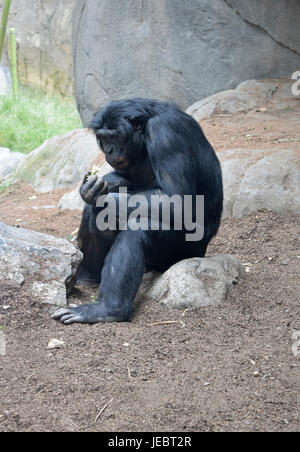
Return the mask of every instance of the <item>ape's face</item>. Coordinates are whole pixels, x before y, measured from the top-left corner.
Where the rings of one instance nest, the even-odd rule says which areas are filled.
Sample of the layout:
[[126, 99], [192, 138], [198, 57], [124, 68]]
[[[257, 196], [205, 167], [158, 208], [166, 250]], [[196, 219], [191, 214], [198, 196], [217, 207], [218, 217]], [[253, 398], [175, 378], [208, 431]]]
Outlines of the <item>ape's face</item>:
[[115, 117], [117, 116], [104, 115], [101, 121], [100, 127], [95, 130], [97, 139], [100, 146], [105, 155], [106, 160], [115, 170], [125, 172], [137, 164], [139, 164], [147, 155], [144, 136], [144, 122], [135, 118], [134, 119], [122, 116]]

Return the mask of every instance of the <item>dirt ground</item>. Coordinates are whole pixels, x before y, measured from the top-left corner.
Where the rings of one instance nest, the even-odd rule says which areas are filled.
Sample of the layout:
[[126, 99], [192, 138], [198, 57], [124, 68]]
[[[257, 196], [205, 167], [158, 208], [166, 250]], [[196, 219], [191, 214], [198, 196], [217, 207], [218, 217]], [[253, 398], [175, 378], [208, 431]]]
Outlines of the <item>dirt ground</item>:
[[[26, 284], [17, 297], [7, 292], [0, 291], [0, 325], [4, 327], [7, 344], [7, 355], [0, 358], [0, 431], [102, 431], [117, 432], [272, 431], [299, 432], [299, 396], [300, 392], [299, 357], [295, 357], [295, 332], [300, 331], [299, 297], [300, 275], [300, 218], [286, 217], [262, 210], [241, 219], [225, 219], [217, 236], [209, 247], [208, 254], [229, 253], [239, 257], [247, 269], [245, 276], [232, 290], [225, 305], [181, 312], [146, 303], [136, 307], [134, 317], [130, 323], [64, 326], [52, 320], [40, 305], [38, 299], [33, 299], [26, 294]], [[217, 150], [242, 147], [263, 148], [300, 146], [300, 121], [289, 113], [252, 112], [246, 115], [218, 117], [203, 121], [202, 125], [209, 139]], [[64, 191], [47, 194], [35, 193], [30, 186], [20, 185], [0, 196], [0, 221], [16, 226], [29, 228], [68, 239], [79, 224], [80, 212], [69, 211], [61, 212], [55, 207]], [[78, 288], [71, 298], [71, 302], [90, 302], [98, 288]], [[53, 337], [66, 343], [61, 349], [48, 350], [47, 345]], [[178, 321], [173, 324], [150, 326], [153, 322]]]

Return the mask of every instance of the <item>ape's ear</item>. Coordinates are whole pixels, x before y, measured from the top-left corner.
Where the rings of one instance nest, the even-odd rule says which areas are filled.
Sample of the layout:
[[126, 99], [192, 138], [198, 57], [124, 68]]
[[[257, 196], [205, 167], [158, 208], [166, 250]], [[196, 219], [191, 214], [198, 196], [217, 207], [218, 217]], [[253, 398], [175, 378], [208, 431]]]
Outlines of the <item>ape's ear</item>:
[[131, 125], [135, 132], [143, 132], [145, 128], [146, 122], [145, 118], [141, 117], [139, 117], [127, 116], [126, 118]]

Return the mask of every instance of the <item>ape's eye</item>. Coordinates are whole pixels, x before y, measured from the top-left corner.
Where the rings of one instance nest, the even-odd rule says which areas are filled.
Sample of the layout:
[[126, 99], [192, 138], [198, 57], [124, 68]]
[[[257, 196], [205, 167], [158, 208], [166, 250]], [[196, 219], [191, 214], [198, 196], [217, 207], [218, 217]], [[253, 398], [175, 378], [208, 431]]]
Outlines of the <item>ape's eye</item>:
[[135, 131], [141, 131], [143, 127], [143, 123], [141, 121], [137, 120], [131, 120], [130, 122], [132, 126]]

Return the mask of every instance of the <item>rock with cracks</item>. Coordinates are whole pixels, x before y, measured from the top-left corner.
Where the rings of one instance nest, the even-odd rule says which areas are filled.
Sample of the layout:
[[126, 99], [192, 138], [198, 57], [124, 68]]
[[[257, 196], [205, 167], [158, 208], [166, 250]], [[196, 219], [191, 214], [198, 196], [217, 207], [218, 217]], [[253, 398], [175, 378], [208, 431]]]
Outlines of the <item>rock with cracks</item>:
[[159, 274], [151, 272], [146, 274], [137, 296], [137, 301], [144, 301], [157, 302], [168, 307], [182, 309], [192, 307], [192, 308], [221, 305], [226, 299], [227, 295], [233, 284], [237, 284], [239, 279], [244, 273], [244, 269], [240, 261], [235, 257], [228, 255], [221, 255], [212, 257], [200, 258], [193, 258], [182, 261], [172, 266], [169, 270], [162, 274]]
[[44, 234], [28, 230], [11, 227], [0, 222], [0, 293], [15, 291], [25, 290], [32, 293], [33, 299], [38, 299], [42, 304], [63, 307], [67, 305], [67, 296], [73, 288], [78, 267], [82, 259], [82, 253], [67, 241]]
[[[295, 0], [253, 0], [249, 2], [238, 0], [163, 0], [119, 2], [108, 0], [82, 0], [75, 3], [73, 19], [73, 55], [76, 99], [83, 124], [88, 125], [94, 113], [112, 99], [135, 97], [148, 97], [175, 101], [181, 108], [186, 108], [196, 101], [226, 89], [232, 89], [245, 80], [275, 77], [288, 77], [299, 68], [300, 60], [299, 23], [300, 3]], [[244, 104], [244, 96], [239, 101]]]

